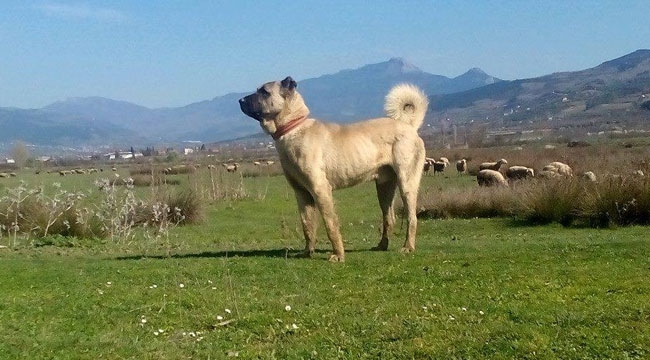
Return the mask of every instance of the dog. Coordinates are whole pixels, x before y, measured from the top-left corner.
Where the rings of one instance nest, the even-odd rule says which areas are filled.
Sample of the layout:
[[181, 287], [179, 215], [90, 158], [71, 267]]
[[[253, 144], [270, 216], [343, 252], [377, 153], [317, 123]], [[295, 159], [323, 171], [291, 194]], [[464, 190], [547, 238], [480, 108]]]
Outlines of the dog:
[[335, 211], [332, 191], [356, 185], [363, 182], [374, 180], [383, 217], [382, 234], [378, 245], [373, 250], [387, 250], [395, 220], [393, 202], [398, 187], [407, 211], [407, 229], [403, 252], [414, 252], [417, 226], [416, 209], [417, 197], [425, 154], [424, 143], [417, 132], [423, 122], [428, 106], [428, 100], [425, 94], [415, 86], [407, 84], [398, 85], [391, 89], [386, 97], [385, 108], [387, 116], [346, 125], [321, 122], [309, 117], [310, 112], [297, 88], [297, 83], [289, 76], [283, 80], [265, 83], [253, 93], [240, 99], [239, 104], [243, 113], [258, 121], [263, 130], [273, 137], [285, 177], [295, 192], [306, 245], [303, 255], [309, 257], [313, 255], [316, 241], [317, 211], [321, 213], [333, 251], [328, 260], [335, 262], [343, 262], [345, 257], [339, 219]]

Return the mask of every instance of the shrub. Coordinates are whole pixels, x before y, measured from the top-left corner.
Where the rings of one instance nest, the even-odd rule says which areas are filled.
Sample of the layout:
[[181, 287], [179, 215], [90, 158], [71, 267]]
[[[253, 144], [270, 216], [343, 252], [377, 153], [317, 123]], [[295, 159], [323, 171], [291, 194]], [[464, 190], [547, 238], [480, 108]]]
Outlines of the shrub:
[[537, 223], [544, 224], [554, 222], [558, 222], [565, 226], [571, 225], [578, 215], [578, 209], [584, 194], [584, 182], [579, 179], [560, 177], [557, 178], [547, 179], [533, 181], [522, 192], [522, 196], [523, 210], [521, 216], [523, 220], [533, 223]]
[[511, 216], [521, 211], [521, 204], [515, 192], [508, 188], [502, 187], [478, 187], [464, 190], [456, 190], [448, 192], [438, 191], [438, 192], [426, 194], [421, 201], [425, 210], [420, 212], [419, 216], [434, 218], [452, 218], [456, 217], [461, 218], [490, 217]]
[[647, 177], [638, 177], [634, 176], [626, 177], [617, 176], [607, 178], [595, 185], [591, 191], [587, 192], [580, 208], [580, 215], [587, 224], [594, 227], [608, 227], [630, 225], [634, 224], [643, 225], [650, 225], [650, 182]]

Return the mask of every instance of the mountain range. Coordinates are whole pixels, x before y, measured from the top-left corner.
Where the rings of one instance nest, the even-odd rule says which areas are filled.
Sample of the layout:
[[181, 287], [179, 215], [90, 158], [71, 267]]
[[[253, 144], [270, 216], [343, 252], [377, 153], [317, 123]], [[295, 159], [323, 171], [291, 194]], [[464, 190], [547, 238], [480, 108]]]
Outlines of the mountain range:
[[[152, 109], [131, 103], [99, 97], [71, 98], [51, 104], [39, 109], [0, 108], [0, 128], [9, 130], [0, 132], [0, 143], [18, 139], [35, 144], [59, 145], [85, 143], [144, 144], [167, 143], [188, 140], [211, 142], [230, 139], [261, 132], [257, 122], [242, 114], [237, 101], [245, 93], [232, 93], [181, 107]], [[385, 62], [368, 65], [352, 70], [344, 70], [335, 74], [299, 81], [299, 90], [307, 102], [313, 116], [334, 121], [346, 122], [383, 114], [384, 97], [390, 87], [400, 82], [410, 82], [420, 86], [427, 94], [442, 94], [474, 88], [501, 81], [476, 68], [454, 78], [430, 74], [399, 58], [394, 58]]]
[[448, 119], [457, 125], [477, 122], [487, 124], [494, 128], [581, 128], [587, 131], [605, 128], [619, 127], [642, 128], [647, 130], [650, 126], [650, 50], [638, 50], [627, 55], [608, 61], [589, 69], [571, 72], [561, 72], [534, 78], [500, 82], [451, 94], [441, 94], [432, 96], [429, 116], [440, 119]]
[[[400, 58], [314, 78], [298, 81], [298, 87], [314, 117], [328, 121], [347, 122], [382, 115], [384, 96], [393, 85], [402, 82], [410, 82], [422, 88], [431, 98], [427, 122], [435, 124], [439, 119], [447, 119], [455, 124], [484, 123], [494, 128], [525, 127], [552, 120], [559, 126], [615, 122], [627, 119], [635, 124], [647, 124], [650, 120], [650, 104], [645, 96], [650, 96], [650, 50], [640, 50], [585, 70], [570, 72], [561, 72], [530, 79], [501, 80], [475, 68], [453, 78], [428, 73]], [[37, 109], [0, 108], [0, 143], [19, 139], [27, 143], [47, 145], [92, 144], [141, 145], [177, 142], [187, 140], [210, 142], [227, 140], [261, 132], [257, 122], [242, 114], [237, 101], [244, 93], [232, 93], [180, 107], [152, 109], [127, 102], [98, 97], [71, 98]]]

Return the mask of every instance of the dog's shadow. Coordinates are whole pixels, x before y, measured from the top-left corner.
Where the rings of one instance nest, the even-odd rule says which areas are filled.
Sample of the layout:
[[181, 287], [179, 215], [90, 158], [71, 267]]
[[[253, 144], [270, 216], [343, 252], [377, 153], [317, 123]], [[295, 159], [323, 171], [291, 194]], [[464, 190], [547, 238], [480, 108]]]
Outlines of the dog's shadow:
[[[203, 258], [227, 258], [240, 257], [244, 258], [253, 257], [278, 258], [297, 259], [305, 258], [301, 249], [299, 250], [283, 248], [284, 249], [252, 250], [215, 251], [207, 251], [196, 253], [177, 254], [165, 255], [139, 255], [119, 256], [113, 259], [118, 260], [163, 259], [180, 259]], [[320, 249], [316, 249], [314, 253], [319, 254], [330, 253], [332, 250]], [[359, 249], [345, 250], [349, 253], [353, 252], [372, 251], [369, 249], [365, 250]]]

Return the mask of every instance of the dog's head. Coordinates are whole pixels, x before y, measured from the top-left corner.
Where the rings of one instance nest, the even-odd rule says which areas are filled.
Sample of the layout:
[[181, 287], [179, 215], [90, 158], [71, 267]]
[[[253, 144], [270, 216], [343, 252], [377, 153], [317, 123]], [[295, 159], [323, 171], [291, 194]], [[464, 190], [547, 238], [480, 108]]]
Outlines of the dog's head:
[[296, 90], [297, 84], [291, 77], [287, 77], [281, 81], [267, 82], [258, 88], [256, 92], [244, 97], [239, 100], [240, 107], [243, 113], [259, 122], [263, 129], [269, 134], [273, 134], [279, 126], [281, 126], [298, 116], [306, 116], [309, 112], [300, 94]]

